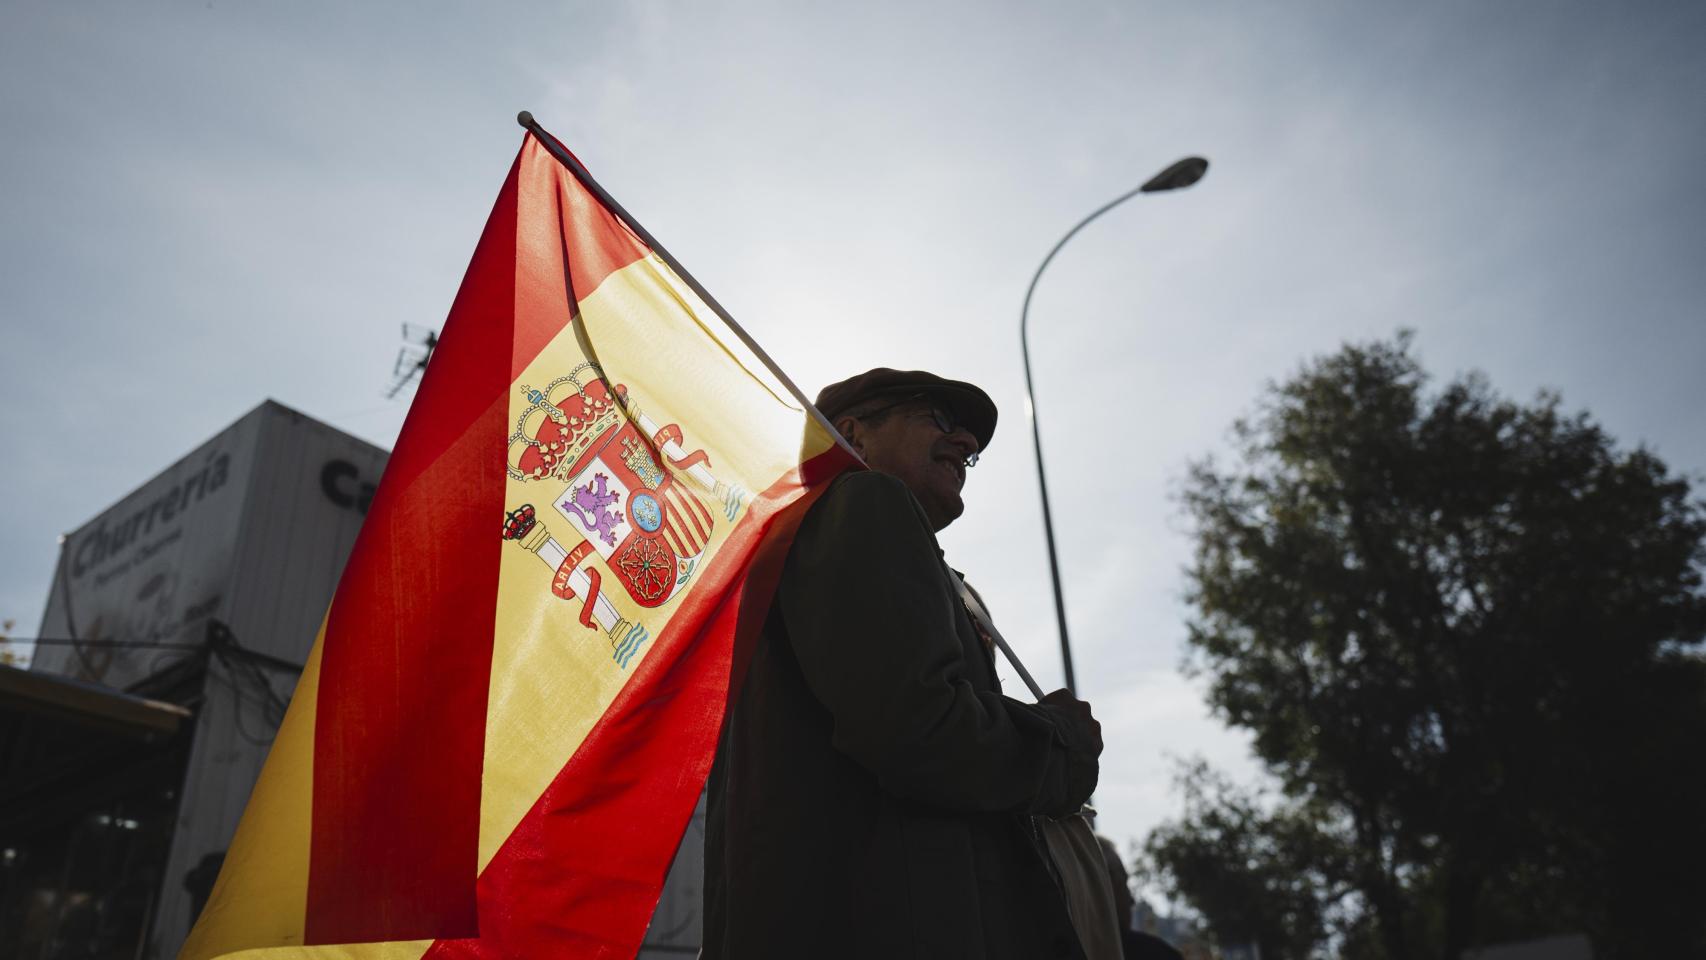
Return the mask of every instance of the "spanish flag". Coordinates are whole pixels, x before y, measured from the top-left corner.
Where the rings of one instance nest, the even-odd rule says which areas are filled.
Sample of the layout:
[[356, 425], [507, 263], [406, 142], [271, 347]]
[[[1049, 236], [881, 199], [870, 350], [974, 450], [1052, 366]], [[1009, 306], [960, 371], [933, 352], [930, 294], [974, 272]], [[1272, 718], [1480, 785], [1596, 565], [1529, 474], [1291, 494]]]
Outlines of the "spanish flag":
[[791, 533], [812, 498], [855, 459], [814, 409], [685, 271], [593, 181], [570, 153], [523, 114], [528, 132], [485, 228], [281, 728], [206, 906], [180, 958], [634, 957], [711, 762], [740, 641], [761, 627]]

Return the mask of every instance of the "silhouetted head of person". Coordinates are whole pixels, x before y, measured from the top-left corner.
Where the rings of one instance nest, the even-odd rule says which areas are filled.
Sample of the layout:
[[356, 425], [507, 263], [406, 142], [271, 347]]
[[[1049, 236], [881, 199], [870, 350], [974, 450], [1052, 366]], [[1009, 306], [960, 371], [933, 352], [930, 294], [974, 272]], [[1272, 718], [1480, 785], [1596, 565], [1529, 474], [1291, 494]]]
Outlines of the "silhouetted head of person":
[[964, 508], [961, 492], [969, 469], [991, 440], [997, 417], [995, 404], [982, 389], [968, 383], [946, 379], [927, 372], [877, 368], [822, 389], [815, 403], [870, 468], [899, 478], [921, 504], [934, 529], [940, 531], [960, 516]]

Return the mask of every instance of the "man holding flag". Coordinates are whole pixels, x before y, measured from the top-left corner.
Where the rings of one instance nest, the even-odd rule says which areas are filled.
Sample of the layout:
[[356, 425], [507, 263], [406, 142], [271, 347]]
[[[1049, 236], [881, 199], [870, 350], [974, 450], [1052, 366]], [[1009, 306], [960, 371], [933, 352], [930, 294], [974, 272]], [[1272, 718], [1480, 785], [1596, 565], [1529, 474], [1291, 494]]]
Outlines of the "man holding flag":
[[934, 535], [960, 515], [966, 470], [993, 436], [997, 409], [982, 389], [922, 372], [880, 368], [823, 389], [816, 404], [871, 469], [840, 476], [806, 516], [792, 543], [774, 602], [728, 716], [711, 780], [707, 822], [705, 960], [785, 958], [1027, 958], [1083, 956], [1032, 816], [1076, 813], [1096, 785], [1101, 733], [1087, 706], [1062, 690], [1033, 705], [1001, 696], [990, 638], [945, 562]]
[[[907, 547], [879, 559], [921, 572], [936, 521], [897, 522], [917, 507], [906, 487], [877, 472], [842, 482], [829, 511], [809, 511], [839, 475], [863, 466], [858, 453], [669, 253], [592, 179], [576, 158], [524, 113], [527, 134], [494, 206], [268, 758], [181, 960], [420, 960], [424, 958], [632, 958], [639, 948], [674, 851], [710, 769], [726, 708], [764, 633], [782, 570], [808, 558], [789, 546], [809, 513], [818, 551], [854, 518], [880, 512]], [[917, 676], [836, 653], [874, 702], [892, 705], [926, 749], [902, 751], [869, 777], [903, 786], [872, 830], [908, 830], [906, 849], [957, 867], [960, 885], [909, 890], [905, 904], [943, 896], [960, 931], [976, 911], [1049, 910], [1046, 872], [1002, 868], [1035, 851], [991, 818], [1073, 807], [1094, 782], [1093, 754], [1062, 721], [1074, 704], [1029, 710], [999, 699], [988, 662], [950, 663], [958, 616], [914, 584], [901, 636], [930, 644]], [[994, 413], [949, 403], [933, 480], [917, 494], [945, 523], [958, 495], [932, 501], [993, 430]], [[1056, 923], [989, 916], [984, 931], [1027, 945]], [[947, 682], [962, 705], [935, 727], [918, 712]], [[872, 433], [845, 426], [885, 470], [879, 411], [863, 412]], [[985, 869], [1020, 884], [1016, 895], [967, 897]], [[932, 779], [920, 767], [959, 752], [960, 766]], [[893, 407], [890, 424], [920, 425], [919, 410]], [[904, 595], [899, 584], [870, 578], [852, 586]], [[763, 691], [768, 661], [755, 662], [750, 690]], [[875, 593], [861, 600], [877, 610], [891, 598]]]

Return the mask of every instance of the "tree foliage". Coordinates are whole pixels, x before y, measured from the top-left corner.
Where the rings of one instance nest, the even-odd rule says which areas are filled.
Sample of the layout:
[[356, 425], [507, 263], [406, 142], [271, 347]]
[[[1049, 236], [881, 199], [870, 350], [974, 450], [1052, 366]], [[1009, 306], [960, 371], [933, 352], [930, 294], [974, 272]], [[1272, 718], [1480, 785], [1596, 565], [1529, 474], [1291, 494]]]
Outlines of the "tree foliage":
[[1158, 827], [1146, 841], [1145, 854], [1150, 864], [1164, 864], [1170, 889], [1191, 904], [1203, 923], [1225, 945], [1258, 945], [1261, 957], [1303, 957], [1329, 935], [1329, 917], [1343, 896], [1344, 852], [1338, 838], [1318, 828], [1318, 816], [1294, 803], [1284, 804], [1269, 796], [1239, 789], [1199, 760], [1185, 766], [1179, 778], [1185, 805], [1183, 820]]
[[[1234, 817], [1259, 834], [1267, 857], [1234, 858], [1225, 883], [1249, 882], [1252, 862], [1262, 877], [1314, 871], [1315, 912], [1287, 906], [1293, 925], [1263, 957], [1304, 955], [1303, 941], [1389, 958], [1459, 955], [1465, 947], [1565, 932], [1587, 931], [1602, 956], [1706, 955], [1706, 874], [1698, 866], [1706, 852], [1706, 669], [1698, 650], [1706, 632], [1701, 576], [1706, 517], [1684, 481], [1647, 450], [1622, 451], [1585, 414], [1565, 415], [1555, 395], [1525, 406], [1498, 397], [1478, 374], [1458, 378], [1431, 394], [1405, 334], [1395, 342], [1348, 346], [1271, 389], [1253, 417], [1234, 426], [1241, 462], [1224, 471], [1211, 461], [1195, 465], [1183, 500], [1198, 540], [1190, 578], [1192, 664], [1208, 678], [1211, 704], [1229, 723], [1252, 732], [1255, 750], [1289, 799], [1276, 820], [1252, 818], [1248, 798], [1225, 792], [1205, 796], [1149, 844], [1158, 870], [1206, 914], [1210, 894], [1185, 838], [1224, 835], [1219, 818]], [[1295, 890], [1263, 879], [1260, 894], [1289, 904]], [[1297, 840], [1300, 831], [1319, 835], [1312, 847]]]
[[27, 662], [25, 657], [11, 649], [12, 641], [11, 633], [15, 625], [15, 620], [7, 619], [0, 622], [0, 665], [23, 667]]

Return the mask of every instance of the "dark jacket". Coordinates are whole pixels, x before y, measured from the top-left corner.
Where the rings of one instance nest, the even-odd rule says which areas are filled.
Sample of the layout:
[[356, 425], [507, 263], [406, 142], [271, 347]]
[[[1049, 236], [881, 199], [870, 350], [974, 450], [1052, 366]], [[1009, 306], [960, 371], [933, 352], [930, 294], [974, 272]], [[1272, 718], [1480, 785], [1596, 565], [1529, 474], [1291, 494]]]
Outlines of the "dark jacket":
[[840, 477], [805, 518], [792, 545], [773, 604], [738, 697], [727, 718], [707, 794], [705, 960], [767, 960], [771, 958], [1077, 958], [1081, 952], [1028, 814], [1073, 812], [1095, 786], [1096, 762], [1077, 730], [1053, 709], [1002, 697], [991, 656], [958, 598], [923, 510], [898, 479], [863, 470]]

